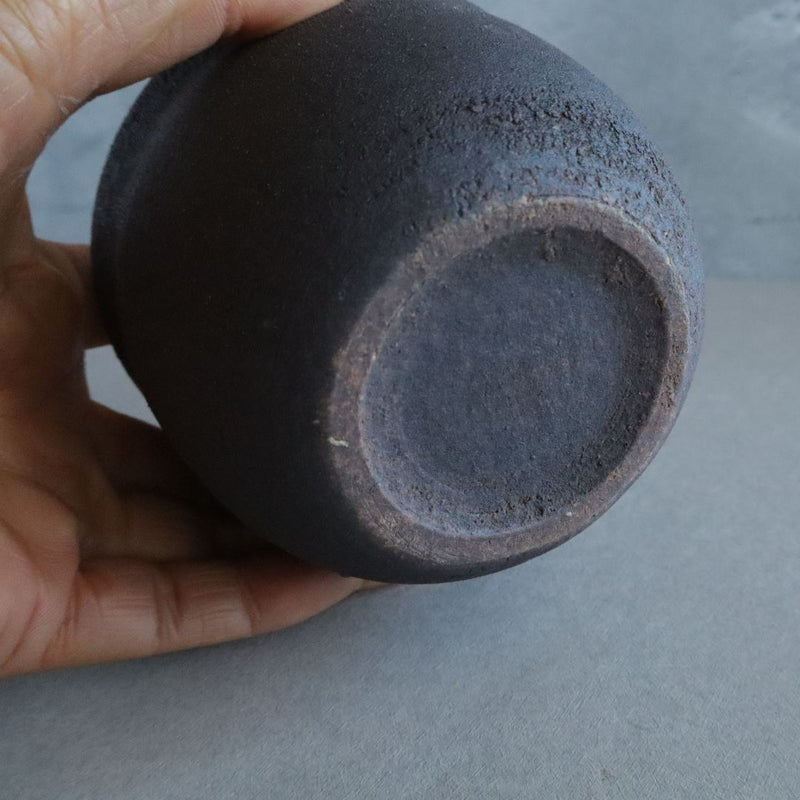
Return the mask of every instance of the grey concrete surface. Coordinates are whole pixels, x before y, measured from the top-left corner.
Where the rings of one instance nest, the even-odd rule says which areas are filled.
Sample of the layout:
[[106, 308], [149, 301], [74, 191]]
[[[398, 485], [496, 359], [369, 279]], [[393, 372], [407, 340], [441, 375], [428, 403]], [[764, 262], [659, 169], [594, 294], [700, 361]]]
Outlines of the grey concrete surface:
[[[800, 277], [800, 81], [800, 0], [493, 0], [480, 0], [480, 5], [543, 36], [586, 65], [618, 92], [644, 120], [677, 176], [693, 211], [710, 274], [767, 277]], [[31, 191], [39, 232], [48, 237], [80, 241], [88, 237], [90, 208], [104, 154], [136, 90], [129, 90], [91, 103], [56, 136], [32, 176]]]
[[0, 682], [0, 796], [5, 800], [207, 800], [263, 798], [509, 800], [535, 798], [651, 800], [795, 800], [800, 786], [800, 492], [800, 367], [798, 360], [800, 284], [712, 281], [707, 344], [692, 395], [672, 437], [642, 480], [594, 527], [555, 552], [506, 573], [456, 585], [393, 588], [355, 597], [302, 626], [271, 637], [167, 657]]

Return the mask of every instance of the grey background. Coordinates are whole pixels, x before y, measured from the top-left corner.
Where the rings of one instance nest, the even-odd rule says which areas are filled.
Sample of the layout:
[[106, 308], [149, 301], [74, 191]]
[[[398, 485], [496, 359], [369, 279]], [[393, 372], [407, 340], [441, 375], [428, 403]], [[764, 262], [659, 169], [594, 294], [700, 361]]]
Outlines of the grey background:
[[[642, 480], [591, 530], [554, 552], [509, 572], [457, 585], [393, 588], [351, 599], [307, 624], [271, 637], [155, 659], [0, 682], [0, 797], [18, 800], [105, 798], [628, 798], [638, 800], [685, 798], [797, 798], [800, 789], [800, 363], [800, 1], [716, 0], [486, 0], [483, 5], [534, 30], [582, 61], [613, 86], [643, 118], [675, 170], [694, 211], [710, 272], [708, 334], [694, 389], [672, 437]], [[74, 118], [52, 142], [32, 177], [31, 192], [39, 233], [55, 238], [86, 239], [92, 197], [106, 148], [132, 96], [130, 91], [96, 101]], [[107, 349], [89, 355], [90, 380], [96, 397], [145, 418], [147, 408]]]

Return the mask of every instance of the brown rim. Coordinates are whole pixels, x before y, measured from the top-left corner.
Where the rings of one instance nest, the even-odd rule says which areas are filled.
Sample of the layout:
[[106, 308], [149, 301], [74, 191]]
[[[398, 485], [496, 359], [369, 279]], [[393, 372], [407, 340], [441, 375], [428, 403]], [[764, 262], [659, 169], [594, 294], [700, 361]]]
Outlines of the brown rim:
[[[365, 308], [346, 345], [337, 353], [333, 367], [337, 377], [323, 425], [330, 445], [329, 458], [341, 490], [379, 550], [400, 553], [429, 566], [439, 565], [454, 575], [461, 569], [475, 572], [476, 565], [486, 565], [487, 572], [501, 563], [517, 562], [554, 547], [577, 534], [608, 509], [644, 470], [670, 431], [679, 410], [681, 389], [685, 379], [690, 327], [685, 292], [665, 254], [646, 229], [613, 208], [591, 200], [571, 198], [525, 199], [514, 205], [488, 209], [479, 216], [448, 223], [426, 237], [412, 255], [397, 265], [390, 277]], [[487, 245], [499, 237], [531, 229], [548, 230], [561, 225], [601, 234], [634, 258], [656, 286], [666, 325], [667, 351], [660, 381], [648, 414], [620, 463], [600, 482], [577, 501], [524, 527], [462, 536], [437, 530], [415, 521], [396, 507], [381, 489], [365, 456], [359, 412], [363, 386], [384, 336], [426, 279], [466, 252]]]

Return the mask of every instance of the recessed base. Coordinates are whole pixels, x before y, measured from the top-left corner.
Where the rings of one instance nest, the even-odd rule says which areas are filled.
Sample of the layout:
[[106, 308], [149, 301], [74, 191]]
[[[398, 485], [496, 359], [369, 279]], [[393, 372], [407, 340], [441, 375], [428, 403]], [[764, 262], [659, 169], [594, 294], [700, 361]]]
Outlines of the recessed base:
[[429, 530], [456, 536], [494, 535], [534, 524], [543, 517], [565, 512], [615, 470], [647, 421], [666, 361], [667, 330], [654, 282], [634, 259], [601, 234], [564, 227], [546, 231], [535, 229], [508, 236], [459, 257], [425, 281], [408, 300], [389, 327], [367, 375], [359, 406], [361, 441], [368, 467], [382, 494], [399, 510]]
[[439, 561], [452, 571], [456, 551], [473, 574], [479, 561], [490, 571], [498, 561], [520, 560], [563, 541], [604, 511], [645, 466], [670, 427], [669, 389], [681, 368], [687, 338], [675, 290], [652, 243], [634, 226], [599, 205], [573, 199], [505, 209], [503, 223], [474, 220], [434, 235], [397, 273], [368, 308], [336, 368], [347, 379], [339, 382], [331, 406], [331, 441], [349, 445], [332, 452], [345, 491], [359, 498], [360, 519], [385, 546], [415, 551], [435, 570]]

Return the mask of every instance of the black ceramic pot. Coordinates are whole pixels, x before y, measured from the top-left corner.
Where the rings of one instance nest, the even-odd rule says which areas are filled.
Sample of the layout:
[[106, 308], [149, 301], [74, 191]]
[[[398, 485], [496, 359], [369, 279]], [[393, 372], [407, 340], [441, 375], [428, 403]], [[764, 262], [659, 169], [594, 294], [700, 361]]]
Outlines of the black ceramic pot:
[[669, 432], [683, 400], [696, 359], [702, 320], [702, 277], [694, 236], [679, 191], [641, 126], [619, 100], [585, 69], [543, 41], [460, 0], [347, 0], [342, 6], [255, 44], [218, 47], [158, 77], [146, 88], [116, 139], [100, 188], [93, 229], [97, 290], [116, 349], [177, 450], [208, 488], [239, 518], [289, 552], [343, 572], [385, 581], [422, 582], [465, 578], [508, 567], [546, 551], [580, 531], [607, 509], [642, 471]]

